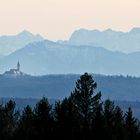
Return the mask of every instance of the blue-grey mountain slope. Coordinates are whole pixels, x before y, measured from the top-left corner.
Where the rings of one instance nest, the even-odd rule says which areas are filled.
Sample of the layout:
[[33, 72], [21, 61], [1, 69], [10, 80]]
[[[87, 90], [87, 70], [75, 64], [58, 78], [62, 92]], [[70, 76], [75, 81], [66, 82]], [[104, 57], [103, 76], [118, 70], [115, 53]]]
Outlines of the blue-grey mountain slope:
[[101, 47], [81, 46], [62, 45], [51, 41], [45, 40], [45, 41], [34, 43], [29, 44], [25, 47], [16, 51], [8, 56], [1, 59], [0, 62], [0, 73], [2, 73], [7, 70], [14, 67], [16, 63], [18, 60], [20, 61], [22, 70], [26, 73], [31, 74], [39, 75], [46, 74], [63, 74], [74, 73], [81, 74], [85, 72], [104, 74], [114, 75], [136, 75], [136, 76], [140, 75], [140, 52], [133, 53], [127, 54], [119, 52], [116, 52], [110, 51]]

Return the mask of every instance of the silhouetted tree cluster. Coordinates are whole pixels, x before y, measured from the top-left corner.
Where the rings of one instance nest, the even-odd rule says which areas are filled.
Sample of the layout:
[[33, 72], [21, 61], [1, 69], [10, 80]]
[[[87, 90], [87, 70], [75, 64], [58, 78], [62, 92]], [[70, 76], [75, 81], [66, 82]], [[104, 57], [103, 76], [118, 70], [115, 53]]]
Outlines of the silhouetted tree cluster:
[[50, 105], [47, 98], [43, 97], [36, 105], [33, 109], [29, 106], [25, 107], [23, 111], [20, 112], [15, 110], [15, 102], [11, 101], [4, 105], [0, 105], [0, 140], [29, 140], [34, 139], [41, 140], [50, 139], [73, 140], [85, 140], [92, 139], [97, 140], [101, 139], [114, 140], [140, 140], [140, 127], [139, 122], [133, 115], [131, 108], [128, 108], [128, 112], [124, 113], [119, 106], [115, 106], [113, 102], [109, 100], [109, 99], [103, 102], [101, 100], [101, 92], [97, 93], [95, 92], [97, 85], [95, 81], [93, 80], [92, 76], [87, 73], [81, 76], [79, 80], [77, 80], [75, 89], [74, 90], [69, 97], [66, 98], [61, 101], [57, 101], [54, 106]]

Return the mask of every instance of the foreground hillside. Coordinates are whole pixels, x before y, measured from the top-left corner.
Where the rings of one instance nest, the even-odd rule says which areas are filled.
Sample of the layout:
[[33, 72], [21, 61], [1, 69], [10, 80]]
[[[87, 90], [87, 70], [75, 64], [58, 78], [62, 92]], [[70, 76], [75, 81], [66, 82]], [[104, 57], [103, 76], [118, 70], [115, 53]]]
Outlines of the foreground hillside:
[[[70, 95], [71, 91], [73, 91], [76, 80], [78, 79], [80, 75], [74, 75], [70, 74], [72, 75], [56, 75], [36, 76], [19, 76], [9, 77], [1, 75], [0, 78], [0, 96], [3, 97], [8, 97], [29, 98], [41, 98], [42, 96], [46, 96], [50, 99], [61, 99], [65, 97]], [[109, 98], [113, 100], [117, 100], [136, 101], [140, 101], [140, 78], [131, 77], [115, 76], [114, 76], [93, 75], [94, 78], [97, 83], [97, 91], [101, 91], [102, 93], [102, 98], [104, 99]]]

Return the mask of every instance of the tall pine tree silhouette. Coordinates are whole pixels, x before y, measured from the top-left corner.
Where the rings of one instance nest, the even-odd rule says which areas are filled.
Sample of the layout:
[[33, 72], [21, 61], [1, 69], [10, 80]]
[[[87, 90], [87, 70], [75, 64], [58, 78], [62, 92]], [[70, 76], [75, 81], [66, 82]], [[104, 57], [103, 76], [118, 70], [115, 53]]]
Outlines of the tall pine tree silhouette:
[[139, 126], [139, 122], [134, 116], [133, 118], [133, 113], [130, 107], [129, 106], [128, 110], [125, 115], [125, 140], [135, 140], [139, 139], [137, 137], [139, 132], [140, 124]]
[[[95, 105], [97, 105], [100, 101], [101, 95], [100, 91], [99, 93], [95, 93], [95, 90], [97, 86], [96, 82], [93, 79], [92, 75], [85, 73], [84, 75], [80, 76], [80, 78], [81, 79], [77, 80], [75, 89], [71, 94], [70, 98], [72, 101], [72, 102], [77, 109], [78, 119], [80, 123], [80, 127], [83, 133], [81, 134], [83, 140], [90, 136], [90, 131], [92, 123], [92, 119]], [[82, 134], [83, 134], [85, 135], [82, 136]]]

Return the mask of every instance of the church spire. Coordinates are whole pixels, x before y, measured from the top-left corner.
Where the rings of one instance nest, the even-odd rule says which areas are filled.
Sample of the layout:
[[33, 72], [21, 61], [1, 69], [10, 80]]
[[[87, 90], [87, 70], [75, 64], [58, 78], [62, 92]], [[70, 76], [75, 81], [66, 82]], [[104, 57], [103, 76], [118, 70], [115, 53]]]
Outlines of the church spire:
[[17, 66], [17, 70], [20, 71], [20, 64], [18, 60]]

